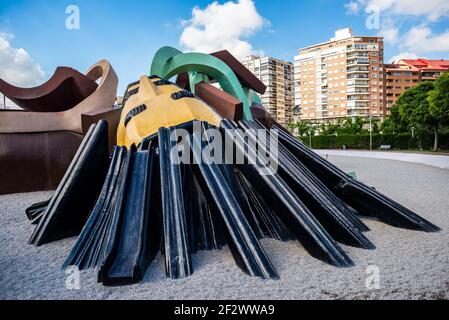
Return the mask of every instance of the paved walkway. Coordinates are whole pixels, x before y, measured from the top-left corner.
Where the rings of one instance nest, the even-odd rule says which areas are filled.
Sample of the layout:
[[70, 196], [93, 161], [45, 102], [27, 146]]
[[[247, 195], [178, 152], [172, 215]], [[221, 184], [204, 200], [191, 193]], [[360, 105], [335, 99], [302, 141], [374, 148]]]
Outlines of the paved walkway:
[[378, 159], [393, 160], [409, 162], [422, 164], [431, 166], [443, 169], [449, 169], [449, 156], [441, 155], [434, 155], [419, 153], [398, 152], [390, 151], [380, 152], [382, 151], [371, 151], [349, 150], [323, 150], [314, 150], [318, 153], [323, 156], [329, 155], [342, 156], [356, 157]]

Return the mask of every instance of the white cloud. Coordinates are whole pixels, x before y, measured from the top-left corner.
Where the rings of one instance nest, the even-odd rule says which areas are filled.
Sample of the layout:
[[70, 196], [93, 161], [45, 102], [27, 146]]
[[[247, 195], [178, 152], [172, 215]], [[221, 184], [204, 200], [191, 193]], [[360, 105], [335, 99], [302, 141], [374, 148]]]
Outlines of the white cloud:
[[[385, 43], [396, 47], [397, 52], [402, 52], [391, 59], [397, 59], [397, 57], [404, 57], [408, 53], [412, 59], [425, 54], [433, 56], [437, 56], [449, 52], [449, 29], [444, 32], [437, 34], [433, 32], [430, 26], [439, 20], [443, 21], [449, 17], [449, 0], [347, 0], [345, 8], [357, 8], [357, 10], [363, 10], [369, 15], [377, 12], [380, 16], [380, 28], [377, 35], [384, 37]], [[411, 29], [406, 29], [405, 26], [414, 25]], [[353, 9], [352, 13], [356, 14]]]
[[226, 49], [238, 58], [242, 58], [248, 55], [258, 53], [246, 39], [270, 23], [258, 13], [253, 0], [238, 0], [237, 2], [229, 1], [222, 4], [215, 2], [211, 3], [204, 10], [196, 6], [192, 11], [192, 16], [190, 20], [183, 22], [184, 28], [180, 38], [180, 43], [186, 50], [198, 52], [209, 53], [220, 50]]
[[425, 58], [423, 57], [419, 57], [416, 53], [412, 52], [401, 52], [401, 53], [395, 56], [390, 59], [389, 60], [390, 63], [398, 62], [399, 60], [404, 59], [410, 59]]
[[45, 75], [40, 65], [36, 64], [26, 50], [22, 48], [13, 48], [10, 43], [13, 37], [14, 36], [0, 32], [0, 78], [7, 82], [20, 87], [27, 87], [34, 86], [41, 83], [43, 80]]
[[390, 15], [407, 15], [419, 17], [425, 17], [431, 21], [435, 21], [441, 18], [449, 17], [449, 1], [445, 0], [352, 0], [346, 4], [346, 9], [348, 6], [355, 7], [364, 7], [366, 11], [370, 11], [374, 10]]
[[384, 40], [389, 43], [391, 43], [393, 44], [398, 42], [399, 38], [399, 29], [396, 27], [392, 27], [384, 27], [379, 31], [379, 35], [384, 37]]
[[347, 10], [347, 13], [350, 14], [358, 15], [360, 12], [360, 1], [352, 0], [348, 3], [347, 3], [344, 5]]
[[420, 53], [425, 52], [442, 52], [446, 53], [449, 52], [449, 30], [439, 34], [433, 34], [432, 29], [425, 25], [420, 25], [422, 26], [413, 27], [410, 31], [405, 34], [403, 41], [403, 47], [408, 49], [412, 49], [416, 52]]

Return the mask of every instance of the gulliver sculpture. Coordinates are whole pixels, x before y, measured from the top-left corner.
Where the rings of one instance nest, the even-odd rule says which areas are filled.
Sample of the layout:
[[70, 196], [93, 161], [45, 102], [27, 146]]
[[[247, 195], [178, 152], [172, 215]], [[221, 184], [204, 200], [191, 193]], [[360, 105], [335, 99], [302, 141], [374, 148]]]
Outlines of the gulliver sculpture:
[[121, 111], [113, 108], [115, 100], [118, 81], [117, 75], [108, 61], [101, 60], [88, 69], [85, 75], [71, 68], [63, 67], [57, 68], [55, 74], [43, 85], [33, 88], [20, 88], [12, 86], [0, 79], [0, 91], [24, 110], [0, 110], [0, 182], [0, 194], [46, 190], [51, 190], [57, 187], [90, 125], [102, 119], [108, 120], [109, 126], [111, 149], [115, 142], [115, 131]]
[[[438, 227], [375, 190], [352, 178], [302, 144], [263, 112], [247, 83], [241, 82], [230, 66], [214, 56], [205, 58], [205, 66], [201, 65], [203, 55], [181, 54], [175, 50], [166, 48], [157, 54], [152, 69], [162, 73], [143, 77], [127, 88], [124, 105], [117, 131], [117, 146], [108, 160], [107, 147], [107, 124], [102, 121], [92, 126], [70, 167], [52, 199], [28, 209], [29, 216], [37, 225], [29, 243], [40, 245], [79, 233], [79, 236], [63, 266], [76, 265], [82, 269], [98, 267], [98, 281], [106, 285], [119, 285], [139, 282], [156, 255], [164, 254], [166, 276], [176, 279], [193, 274], [193, 255], [196, 251], [219, 249], [227, 245], [238, 266], [249, 275], [269, 279], [280, 278], [261, 242], [261, 238], [268, 237], [283, 241], [298, 240], [313, 257], [340, 268], [354, 266], [353, 261], [339, 243], [363, 249], [375, 249], [374, 244], [365, 236], [368, 229], [360, 217], [370, 216], [392, 226], [436, 233]], [[217, 80], [226, 92], [241, 101], [244, 108], [242, 120], [225, 118], [231, 112], [208, 105], [191, 92], [165, 79], [179, 74], [189, 78], [189, 88]], [[258, 157], [260, 153], [273, 158], [276, 170], [267, 171], [267, 163]], [[261, 133], [268, 138], [263, 144], [256, 136]], [[244, 156], [243, 162], [234, 161], [237, 153]], [[225, 158], [231, 149], [232, 154], [230, 163]], [[228, 137], [231, 142], [229, 150], [224, 142]], [[217, 131], [224, 140], [217, 138]]]

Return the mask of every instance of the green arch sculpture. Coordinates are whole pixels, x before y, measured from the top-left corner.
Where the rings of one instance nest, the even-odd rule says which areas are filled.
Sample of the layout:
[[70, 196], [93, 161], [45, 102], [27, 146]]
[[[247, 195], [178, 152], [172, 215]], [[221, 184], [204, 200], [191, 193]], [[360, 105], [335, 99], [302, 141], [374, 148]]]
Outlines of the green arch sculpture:
[[249, 101], [247, 93], [230, 67], [218, 58], [207, 54], [199, 53], [184, 53], [174, 48], [166, 46], [159, 49], [156, 53], [152, 62], [150, 73], [167, 79], [184, 72], [189, 73], [189, 78], [190, 84], [194, 86], [199, 81], [203, 81], [205, 75], [216, 79], [224, 91], [232, 95], [238, 99], [243, 103], [244, 118], [248, 120], [252, 119], [250, 108], [252, 101]]

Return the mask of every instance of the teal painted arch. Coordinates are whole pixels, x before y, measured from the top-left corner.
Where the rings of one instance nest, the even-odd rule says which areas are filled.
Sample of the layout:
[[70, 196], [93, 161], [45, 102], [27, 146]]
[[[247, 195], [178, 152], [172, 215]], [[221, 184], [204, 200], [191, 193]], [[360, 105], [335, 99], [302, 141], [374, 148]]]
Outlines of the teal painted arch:
[[213, 78], [217, 80], [223, 90], [240, 100], [243, 104], [244, 118], [248, 120], [252, 119], [250, 108], [252, 101], [249, 101], [247, 93], [240, 83], [237, 77], [230, 67], [218, 58], [207, 54], [197, 53], [184, 53], [172, 47], [163, 47], [156, 52], [150, 71], [152, 75], [156, 75], [168, 79], [172, 77], [185, 72], [189, 73], [189, 80], [195, 82], [193, 75], [202, 74]]

